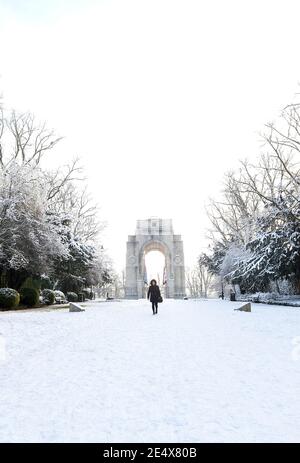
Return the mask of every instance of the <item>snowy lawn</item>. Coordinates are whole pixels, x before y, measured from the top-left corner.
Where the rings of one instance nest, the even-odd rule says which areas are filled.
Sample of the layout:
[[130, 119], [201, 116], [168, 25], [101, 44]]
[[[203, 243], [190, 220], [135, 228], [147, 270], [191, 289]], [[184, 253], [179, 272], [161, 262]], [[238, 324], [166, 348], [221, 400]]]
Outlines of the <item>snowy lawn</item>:
[[89, 304], [84, 313], [54, 312], [0, 313], [0, 384], [0, 442], [231, 442], [300, 441], [300, 349], [295, 338], [300, 335], [300, 309], [259, 305], [254, 305], [252, 313], [234, 312], [233, 308], [241, 304], [215, 300], [205, 301], [178, 301], [168, 300], [159, 306], [159, 314], [154, 317], [147, 301], [126, 301]]

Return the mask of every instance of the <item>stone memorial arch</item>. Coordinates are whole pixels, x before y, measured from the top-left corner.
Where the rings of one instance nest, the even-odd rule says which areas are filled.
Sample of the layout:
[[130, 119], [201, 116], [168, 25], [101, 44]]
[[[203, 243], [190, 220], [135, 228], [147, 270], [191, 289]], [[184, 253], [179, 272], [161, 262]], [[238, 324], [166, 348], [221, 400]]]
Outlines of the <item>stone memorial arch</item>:
[[165, 283], [165, 297], [170, 298], [183, 298], [185, 295], [185, 273], [183, 243], [180, 235], [174, 234], [173, 227], [171, 219], [150, 218], [145, 220], [138, 220], [137, 222], [135, 235], [129, 235], [127, 243], [126, 266], [125, 297], [131, 299], [137, 299], [145, 297], [146, 291], [145, 273], [146, 275], [145, 257], [148, 252], [155, 250], [162, 252], [165, 257], [165, 273], [164, 277]]

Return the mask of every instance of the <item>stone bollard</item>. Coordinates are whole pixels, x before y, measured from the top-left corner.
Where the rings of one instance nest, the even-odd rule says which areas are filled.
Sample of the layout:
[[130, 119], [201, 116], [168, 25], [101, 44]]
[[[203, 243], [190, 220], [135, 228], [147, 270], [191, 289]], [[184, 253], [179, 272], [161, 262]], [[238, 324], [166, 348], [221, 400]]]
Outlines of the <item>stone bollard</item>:
[[79, 304], [77, 304], [70, 302], [69, 307], [69, 312], [81, 312], [86, 310], [82, 308], [81, 307]]
[[251, 312], [251, 303], [248, 303], [244, 305], [237, 309], [233, 309], [237, 311]]

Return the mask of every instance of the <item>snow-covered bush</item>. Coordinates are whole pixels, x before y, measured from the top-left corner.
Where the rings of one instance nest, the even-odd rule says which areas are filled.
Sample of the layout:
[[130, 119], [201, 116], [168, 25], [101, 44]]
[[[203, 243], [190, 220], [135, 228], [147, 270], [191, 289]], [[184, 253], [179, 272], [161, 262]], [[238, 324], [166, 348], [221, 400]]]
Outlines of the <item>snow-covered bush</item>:
[[59, 289], [55, 289], [54, 292], [55, 297], [66, 297], [64, 292], [62, 291], [57, 290]]
[[283, 298], [278, 292], [274, 291], [272, 292], [263, 292], [247, 293], [239, 296], [238, 299], [239, 300], [250, 302], [263, 303], [268, 303], [278, 301]]
[[290, 296], [294, 294], [295, 294], [295, 288], [293, 282], [286, 279], [281, 279], [279, 280], [270, 282], [270, 290], [277, 293], [281, 295]]
[[55, 303], [58, 303], [59, 304], [67, 302], [67, 299], [65, 295], [62, 291], [58, 290], [56, 290], [54, 291], [55, 299]]
[[33, 288], [22, 288], [20, 294], [21, 298], [21, 302], [25, 305], [32, 307], [38, 304], [39, 300], [39, 291]]
[[43, 302], [48, 305], [54, 304], [55, 300], [55, 294], [53, 290], [49, 289], [44, 289], [42, 292], [42, 294]]
[[72, 292], [67, 292], [67, 300], [70, 302], [77, 302], [78, 300], [78, 295], [76, 293]]
[[82, 291], [82, 292], [84, 295], [86, 299], [93, 299], [93, 293], [91, 289], [89, 288], [84, 288]]
[[64, 292], [63, 292], [59, 290], [55, 290], [54, 293], [55, 297], [59, 297], [66, 298]]
[[19, 293], [15, 290], [10, 288], [0, 288], [0, 307], [3, 308], [12, 308], [17, 307], [20, 301], [20, 297]]

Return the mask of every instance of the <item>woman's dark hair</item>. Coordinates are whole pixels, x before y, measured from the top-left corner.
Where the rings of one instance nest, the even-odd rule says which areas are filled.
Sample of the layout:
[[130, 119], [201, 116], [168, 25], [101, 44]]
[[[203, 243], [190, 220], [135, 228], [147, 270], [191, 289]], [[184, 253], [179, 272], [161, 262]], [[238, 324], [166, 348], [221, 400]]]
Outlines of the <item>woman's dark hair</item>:
[[150, 285], [152, 285], [153, 281], [154, 282], [156, 286], [157, 283], [155, 279], [153, 279], [150, 281]]

